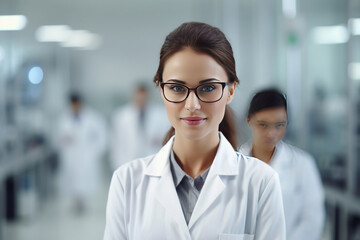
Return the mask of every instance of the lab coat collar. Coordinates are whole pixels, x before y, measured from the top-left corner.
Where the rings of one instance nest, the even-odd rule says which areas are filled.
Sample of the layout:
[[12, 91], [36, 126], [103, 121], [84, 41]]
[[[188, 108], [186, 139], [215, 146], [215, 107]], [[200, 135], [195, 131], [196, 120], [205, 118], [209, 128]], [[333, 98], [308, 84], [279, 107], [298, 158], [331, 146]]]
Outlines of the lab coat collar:
[[238, 165], [239, 164], [237, 154], [231, 145], [220, 131], [220, 143], [215, 157], [213, 162], [211, 166], [206, 180], [200, 194], [194, 209], [188, 225], [189, 229], [193, 227], [199, 219], [215, 201], [221, 193], [225, 190], [226, 186], [226, 182], [224, 182], [222, 178], [228, 176], [234, 175], [238, 175], [239, 168]]
[[155, 156], [153, 160], [150, 163], [145, 170], [145, 175], [154, 176], [158, 176], [159, 178], [163, 174], [165, 169], [168, 169], [170, 172], [170, 163], [169, 158], [171, 150], [174, 140], [174, 136], [170, 138], [170, 139], [160, 150]]
[[245, 143], [239, 148], [239, 152], [243, 153], [246, 156], [252, 156], [252, 144], [251, 142], [247, 142]]
[[279, 141], [276, 146], [276, 148], [273, 154], [271, 161], [271, 166], [279, 173], [285, 170], [290, 167], [291, 167], [291, 165], [293, 157], [287, 145], [287, 144], [282, 141]]
[[239, 164], [237, 154], [234, 150], [231, 145], [220, 131], [220, 143], [212, 165], [211, 166], [207, 177], [196, 204], [193, 213], [187, 226], [174, 184], [171, 172], [169, 155], [173, 145], [174, 137], [171, 138], [168, 142], [159, 152], [150, 163], [145, 171], [145, 175], [160, 177], [156, 192], [156, 197], [158, 200], [170, 214], [172, 218], [184, 232], [184, 239], [189, 239], [189, 231], [197, 221], [215, 201], [224, 190], [226, 186], [222, 179], [223, 176], [238, 175]]
[[[286, 145], [282, 140], [277, 143], [275, 150], [269, 164], [272, 167], [278, 172], [288, 166], [291, 160], [291, 155], [288, 151], [286, 147]], [[240, 149], [240, 150], [244, 155], [248, 156], [252, 156], [252, 143], [248, 142], [248, 143], [243, 144]], [[282, 157], [280, 156], [286, 156], [286, 158]]]
[[[220, 139], [220, 143], [215, 157], [213, 163], [210, 167], [219, 175], [237, 175], [238, 173], [237, 165], [238, 165], [237, 159], [237, 155], [232, 146], [229, 142], [221, 132], [219, 132]], [[154, 158], [147, 167], [145, 171], [145, 175], [156, 176], [162, 176], [165, 170], [170, 170], [170, 159], [169, 159], [174, 140], [174, 136], [170, 138], [170, 139], [155, 156]]]
[[169, 218], [169, 226], [176, 226], [181, 230], [177, 231], [182, 235], [178, 239], [183, 239], [190, 240], [191, 238], [190, 234], [181, 206], [176, 190], [173, 179], [170, 167], [170, 161], [169, 157], [171, 149], [173, 145], [174, 137], [172, 137], [162, 148], [155, 156], [145, 170], [145, 175], [159, 179], [156, 185], [155, 190], [155, 197], [159, 203], [163, 206]]
[[214, 173], [215, 173], [219, 175], [237, 175], [238, 173], [238, 165], [237, 154], [230, 143], [221, 132], [219, 132], [220, 138], [220, 143], [215, 157], [213, 163], [210, 168], [213, 169]]

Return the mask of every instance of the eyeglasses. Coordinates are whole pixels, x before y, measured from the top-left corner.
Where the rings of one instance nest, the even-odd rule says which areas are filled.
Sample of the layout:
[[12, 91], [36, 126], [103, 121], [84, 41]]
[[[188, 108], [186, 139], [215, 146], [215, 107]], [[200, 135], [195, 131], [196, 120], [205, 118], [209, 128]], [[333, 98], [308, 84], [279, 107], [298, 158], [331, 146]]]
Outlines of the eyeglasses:
[[177, 83], [161, 83], [160, 85], [163, 91], [164, 96], [167, 101], [175, 103], [179, 103], [185, 101], [189, 95], [191, 90], [194, 90], [195, 94], [200, 101], [207, 103], [211, 103], [219, 101], [223, 95], [223, 91], [226, 86], [230, 84], [229, 82], [210, 82], [208, 83], [202, 84], [194, 88], [189, 88], [183, 84]]

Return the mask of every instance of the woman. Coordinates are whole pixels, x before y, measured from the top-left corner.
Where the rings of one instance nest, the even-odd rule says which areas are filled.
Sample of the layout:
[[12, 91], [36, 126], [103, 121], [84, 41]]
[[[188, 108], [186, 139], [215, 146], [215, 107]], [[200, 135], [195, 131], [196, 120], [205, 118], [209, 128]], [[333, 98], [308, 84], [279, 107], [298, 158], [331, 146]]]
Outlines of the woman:
[[104, 240], [127, 239], [172, 239], [200, 239], [213, 240], [217, 239], [270, 240], [285, 239], [285, 229], [281, 193], [278, 176], [271, 168], [259, 161], [252, 158], [247, 158], [236, 152], [236, 138], [228, 104], [232, 101], [238, 81], [235, 70], [235, 63], [231, 47], [223, 33], [218, 29], [206, 24], [192, 22], [183, 24], [168, 35], [160, 51], [160, 62], [154, 81], [160, 87], [169, 119], [173, 127], [169, 132], [165, 146], [155, 155], [133, 161], [122, 166], [114, 173], [111, 184], [108, 198], [105, 234]]
[[321, 181], [313, 159], [310, 155], [299, 149], [286, 143], [281, 140], [286, 132], [287, 120], [287, 102], [282, 93], [275, 89], [267, 89], [255, 94], [250, 104], [247, 121], [252, 131], [253, 138], [252, 143], [248, 143], [241, 146], [240, 150], [243, 154], [257, 158], [267, 163], [275, 169], [279, 174], [283, 197], [286, 225], [287, 239], [292, 240], [316, 240], [320, 239], [323, 227], [324, 220], [323, 191]]

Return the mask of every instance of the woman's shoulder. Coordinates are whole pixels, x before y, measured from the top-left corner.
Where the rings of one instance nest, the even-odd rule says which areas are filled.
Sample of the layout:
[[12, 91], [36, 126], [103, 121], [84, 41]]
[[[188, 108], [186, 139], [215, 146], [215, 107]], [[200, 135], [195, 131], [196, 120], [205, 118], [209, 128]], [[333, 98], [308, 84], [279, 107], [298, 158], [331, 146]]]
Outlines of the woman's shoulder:
[[249, 156], [247, 156], [240, 152], [238, 152], [239, 170], [242, 173], [248, 177], [252, 179], [254, 178], [259, 179], [266, 179], [268, 180], [278, 174], [276, 172], [271, 166], [256, 158]]
[[115, 176], [121, 180], [125, 181], [131, 179], [135, 179], [143, 175], [144, 175], [145, 171], [147, 167], [154, 158], [155, 155], [151, 155], [146, 157], [133, 160], [122, 165], [115, 170], [113, 174]]
[[298, 167], [300, 166], [304, 166], [313, 165], [315, 161], [311, 154], [297, 147], [285, 142], [282, 141], [278, 143], [282, 147], [281, 152], [283, 157], [284, 157], [290, 161], [293, 165]]
[[242, 153], [238, 153], [239, 171], [237, 181], [238, 181], [237, 185], [246, 187], [248, 189], [248, 193], [253, 195], [253, 197], [260, 198], [266, 192], [270, 191], [274, 191], [280, 188], [280, 185], [278, 173], [270, 166], [262, 161], [254, 157], [246, 156]]
[[274, 172], [273, 171], [273, 169], [269, 165], [258, 159], [254, 157], [245, 155], [245, 154], [241, 152], [237, 152], [238, 158], [239, 163], [242, 164], [247, 167], [254, 168], [263, 169], [266, 171]]

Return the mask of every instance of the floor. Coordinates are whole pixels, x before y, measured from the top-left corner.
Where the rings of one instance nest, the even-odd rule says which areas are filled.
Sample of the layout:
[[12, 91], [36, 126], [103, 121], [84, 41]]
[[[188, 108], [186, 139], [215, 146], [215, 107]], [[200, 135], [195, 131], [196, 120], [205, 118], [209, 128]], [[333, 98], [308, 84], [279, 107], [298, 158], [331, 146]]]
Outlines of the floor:
[[107, 180], [99, 193], [87, 203], [87, 208], [82, 213], [75, 211], [73, 202], [66, 196], [55, 194], [42, 203], [41, 206], [37, 206], [37, 213], [17, 221], [8, 223], [3, 223], [3, 239], [0, 235], [0, 240], [56, 240], [77, 240], [81, 239], [92, 240], [97, 240], [102, 239], [105, 225], [105, 212], [108, 188], [108, 182]]

